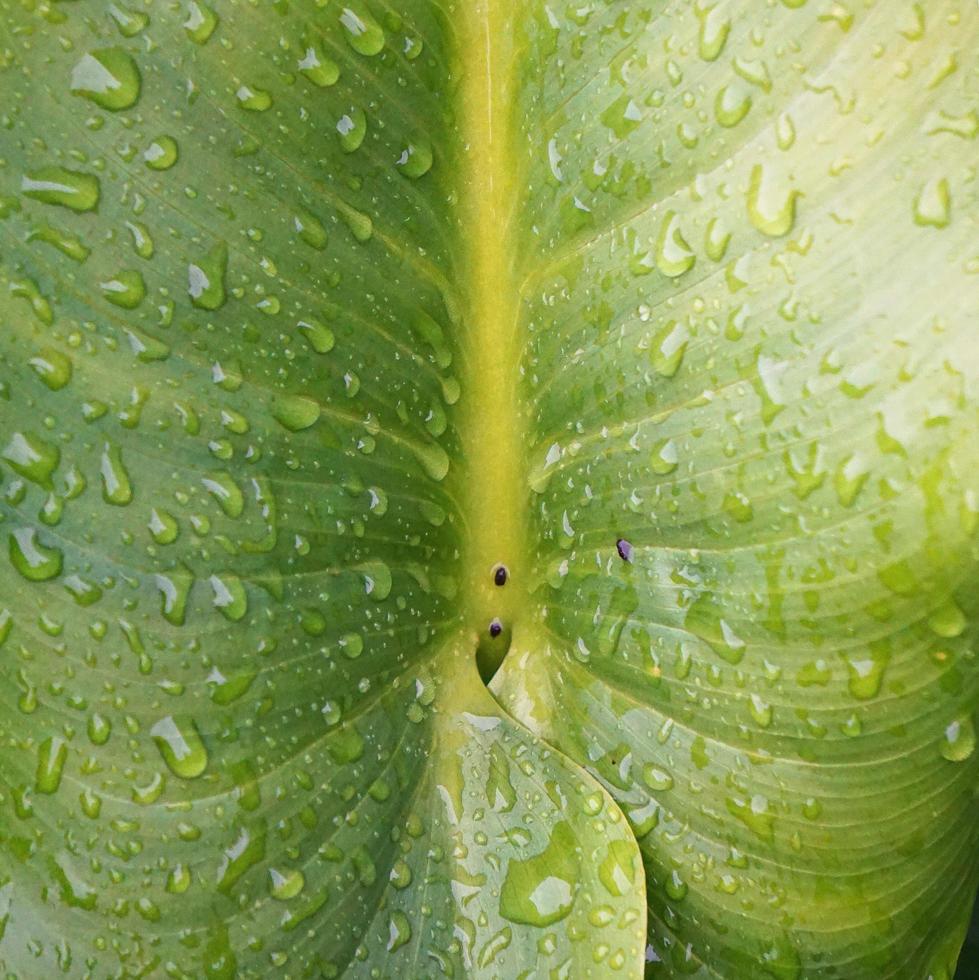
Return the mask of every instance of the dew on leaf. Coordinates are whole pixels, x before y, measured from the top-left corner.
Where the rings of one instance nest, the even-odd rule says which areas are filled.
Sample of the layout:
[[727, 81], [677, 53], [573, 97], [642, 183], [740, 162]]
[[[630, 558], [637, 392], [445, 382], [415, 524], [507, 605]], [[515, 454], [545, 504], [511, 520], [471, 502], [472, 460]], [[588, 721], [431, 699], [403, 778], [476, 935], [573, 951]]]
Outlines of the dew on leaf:
[[301, 74], [318, 87], [328, 87], [334, 85], [340, 77], [340, 70], [336, 62], [325, 54], [319, 42], [314, 39], [309, 39], [304, 44], [302, 58], [297, 61], [297, 68]]
[[780, 237], [789, 233], [794, 226], [796, 217], [796, 202], [800, 192], [782, 186], [765, 168], [762, 164], [756, 164], [751, 171], [746, 201], [749, 219], [756, 229], [767, 236]]
[[136, 270], [127, 269], [119, 272], [111, 278], [100, 282], [99, 287], [104, 297], [115, 306], [130, 310], [135, 309], [145, 297], [146, 292], [145, 285], [142, 275]]
[[538, 855], [525, 859], [510, 858], [500, 893], [500, 914], [510, 921], [538, 927], [545, 927], [563, 919], [572, 911], [577, 891], [579, 870], [575, 837], [570, 824], [562, 820], [554, 825], [547, 846]]
[[342, 114], [336, 124], [336, 129], [339, 139], [340, 145], [344, 152], [351, 153], [357, 150], [363, 142], [367, 132], [367, 117], [361, 108], [351, 107]]
[[945, 728], [940, 750], [942, 757], [949, 761], [958, 763], [967, 761], [974, 754], [976, 743], [976, 735], [974, 723], [970, 716], [965, 716], [949, 723]]
[[385, 42], [384, 31], [374, 18], [359, 4], [351, 4], [342, 9], [339, 19], [350, 47], [359, 54], [367, 56], [377, 55], [383, 49]]
[[71, 380], [73, 372], [73, 362], [69, 356], [51, 347], [44, 347], [39, 350], [37, 354], [30, 358], [28, 363], [37, 375], [48, 388], [53, 391], [59, 391], [68, 385]]
[[155, 723], [150, 730], [150, 734], [168, 768], [177, 776], [183, 779], [190, 779], [198, 777], [205, 771], [208, 761], [207, 752], [196, 726], [192, 720], [167, 715]]
[[151, 169], [161, 171], [169, 169], [177, 162], [179, 154], [178, 144], [171, 136], [162, 135], [153, 140], [143, 153], [143, 159], [147, 167]]
[[68, 753], [68, 748], [64, 739], [58, 736], [50, 736], [39, 745], [35, 781], [35, 788], [38, 793], [51, 794], [56, 793], [60, 785]]
[[191, 40], [196, 44], [203, 45], [208, 41], [218, 24], [218, 16], [210, 7], [195, 0], [191, 0], [187, 7], [187, 18], [183, 24], [184, 29]]
[[48, 166], [29, 172], [22, 178], [21, 190], [24, 195], [43, 203], [65, 207], [76, 212], [84, 212], [93, 210], [97, 207], [100, 197], [100, 179], [92, 174], [56, 166]]
[[70, 87], [72, 92], [90, 100], [102, 108], [113, 111], [129, 108], [135, 104], [140, 95], [141, 83], [140, 73], [133, 58], [120, 47], [109, 47], [85, 53], [72, 69]]
[[63, 555], [59, 549], [46, 546], [38, 539], [36, 529], [29, 526], [13, 530], [9, 536], [9, 557], [14, 568], [26, 579], [33, 582], [47, 581], [58, 576], [62, 571]]

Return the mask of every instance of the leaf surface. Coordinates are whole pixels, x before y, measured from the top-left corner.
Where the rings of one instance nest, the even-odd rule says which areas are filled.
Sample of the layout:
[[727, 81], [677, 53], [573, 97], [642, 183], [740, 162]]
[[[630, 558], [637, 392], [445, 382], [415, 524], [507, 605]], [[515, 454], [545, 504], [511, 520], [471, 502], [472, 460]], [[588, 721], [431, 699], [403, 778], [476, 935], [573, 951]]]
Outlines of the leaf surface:
[[13, 977], [690, 976], [779, 980], [951, 976], [979, 876], [975, 648], [979, 449], [976, 122], [979, 16], [973, 4], [700, 4], [277, 4], [101, 5], [0, 3], [0, 535], [0, 814], [0, 966]]

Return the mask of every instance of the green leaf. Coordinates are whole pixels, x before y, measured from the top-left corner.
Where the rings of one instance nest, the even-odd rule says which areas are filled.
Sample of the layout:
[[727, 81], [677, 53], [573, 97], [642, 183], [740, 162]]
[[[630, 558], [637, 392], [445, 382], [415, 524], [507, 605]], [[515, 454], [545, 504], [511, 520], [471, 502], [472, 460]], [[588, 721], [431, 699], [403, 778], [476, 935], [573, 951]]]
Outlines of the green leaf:
[[385, 3], [108, 7], [78, 3], [0, 5], [0, 572], [0, 970], [13, 977], [484, 977], [951, 978], [979, 878], [979, 668], [979, 384], [976, 141], [979, 15], [970, 4], [708, 3]]

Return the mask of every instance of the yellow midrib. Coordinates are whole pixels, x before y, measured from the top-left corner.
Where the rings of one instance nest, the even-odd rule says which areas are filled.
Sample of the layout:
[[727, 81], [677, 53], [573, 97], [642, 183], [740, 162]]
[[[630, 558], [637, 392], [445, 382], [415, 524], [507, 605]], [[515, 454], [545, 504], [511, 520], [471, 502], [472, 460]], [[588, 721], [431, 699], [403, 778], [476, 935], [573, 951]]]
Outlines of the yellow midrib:
[[[464, 456], [462, 496], [465, 502], [468, 524], [464, 558], [466, 572], [464, 610], [468, 626], [478, 631], [484, 651], [505, 651], [511, 623], [518, 614], [527, 564], [525, 557], [525, 444], [518, 388], [518, 307], [509, 234], [516, 204], [514, 163], [509, 109], [513, 95], [514, 42], [511, 4], [497, 0], [470, 0], [462, 6], [459, 50], [464, 72], [458, 98], [459, 134], [463, 142], [460, 200], [463, 224], [465, 318], [462, 339], [464, 371], [460, 424]], [[492, 568], [500, 561], [508, 566], [511, 581], [502, 589], [493, 585]], [[496, 642], [488, 643], [488, 625], [493, 616], [502, 619], [506, 632]]]

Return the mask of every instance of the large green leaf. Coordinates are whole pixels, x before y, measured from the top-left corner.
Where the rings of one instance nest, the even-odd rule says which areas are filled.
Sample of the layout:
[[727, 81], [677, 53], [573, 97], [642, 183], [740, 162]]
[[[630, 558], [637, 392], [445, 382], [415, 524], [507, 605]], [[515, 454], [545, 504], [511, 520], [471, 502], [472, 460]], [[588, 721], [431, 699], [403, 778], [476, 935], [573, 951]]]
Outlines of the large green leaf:
[[3, 549], [0, 598], [0, 968], [13, 977], [632, 976], [868, 980], [952, 975], [979, 877], [979, 672], [974, 655], [979, 609], [979, 174], [979, 9], [962, 2], [512, 3], [508, 0], [107, 5], [0, 0], [0, 436]]

